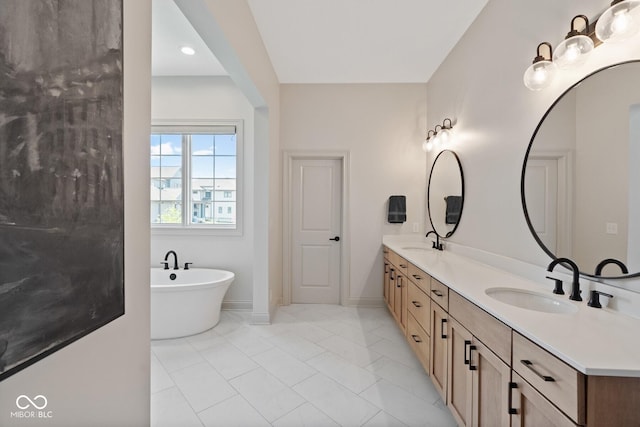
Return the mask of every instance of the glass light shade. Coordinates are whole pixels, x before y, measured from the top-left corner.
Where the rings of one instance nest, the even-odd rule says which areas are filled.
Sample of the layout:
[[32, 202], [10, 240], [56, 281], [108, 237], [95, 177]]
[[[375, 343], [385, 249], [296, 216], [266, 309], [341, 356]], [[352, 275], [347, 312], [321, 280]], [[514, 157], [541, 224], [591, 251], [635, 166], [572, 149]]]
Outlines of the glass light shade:
[[451, 130], [447, 128], [443, 128], [438, 134], [438, 143], [442, 145], [446, 145], [450, 142], [451, 138]]
[[524, 83], [527, 88], [534, 91], [539, 91], [549, 86], [555, 75], [557, 68], [553, 62], [545, 60], [542, 60], [534, 63], [528, 67], [524, 74]]
[[596, 24], [596, 35], [602, 42], [617, 42], [626, 40], [634, 36], [640, 29], [640, 7], [640, 0], [625, 0], [612, 6], [601, 15]]
[[564, 69], [569, 68], [583, 64], [587, 58], [587, 54], [593, 50], [594, 44], [590, 37], [583, 35], [577, 35], [566, 39], [554, 50], [553, 61], [557, 66], [559, 68]]

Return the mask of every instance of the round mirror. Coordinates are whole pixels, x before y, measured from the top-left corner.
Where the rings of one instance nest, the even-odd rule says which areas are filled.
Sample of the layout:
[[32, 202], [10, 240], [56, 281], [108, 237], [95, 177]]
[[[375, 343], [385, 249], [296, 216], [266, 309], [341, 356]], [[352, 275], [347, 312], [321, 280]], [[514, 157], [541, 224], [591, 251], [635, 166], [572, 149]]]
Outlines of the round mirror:
[[455, 231], [457, 227], [462, 213], [464, 198], [464, 183], [462, 167], [458, 157], [453, 151], [447, 150], [442, 150], [435, 159], [430, 173], [428, 185], [427, 203], [428, 213], [432, 228], [438, 236], [443, 238], [450, 237]]
[[640, 83], [640, 61], [632, 61], [608, 67], [593, 73], [577, 83], [560, 96], [543, 116], [532, 137], [524, 161], [521, 184], [522, 202], [527, 223], [534, 237], [551, 258], [567, 257], [575, 262], [583, 275], [611, 278], [640, 276]]

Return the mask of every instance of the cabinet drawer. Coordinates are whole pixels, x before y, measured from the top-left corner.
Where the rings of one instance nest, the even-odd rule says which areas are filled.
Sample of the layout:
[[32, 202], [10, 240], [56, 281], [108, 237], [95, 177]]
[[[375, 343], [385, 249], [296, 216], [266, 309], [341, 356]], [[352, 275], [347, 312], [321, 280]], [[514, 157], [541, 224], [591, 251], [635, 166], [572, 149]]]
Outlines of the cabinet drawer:
[[429, 373], [429, 359], [430, 337], [413, 316], [412, 314], [409, 314], [407, 323], [406, 336], [409, 343], [426, 372]]
[[391, 250], [389, 250], [388, 258], [391, 263], [401, 272], [406, 275], [408, 272], [408, 261], [407, 261], [402, 257], [395, 252]]
[[511, 328], [477, 306], [453, 291], [450, 291], [449, 300], [449, 314], [453, 317], [489, 348], [508, 365], [510, 365], [511, 359]]
[[410, 281], [408, 288], [408, 311], [412, 314], [415, 319], [425, 331], [430, 331], [430, 297], [420, 289], [417, 285]]
[[512, 366], [515, 371], [550, 401], [566, 414], [575, 422], [579, 424], [585, 424], [585, 376], [534, 343], [514, 331], [513, 338], [513, 362]]
[[430, 292], [430, 276], [426, 273], [417, 267], [410, 263], [409, 262], [408, 269], [408, 276], [410, 280], [426, 293], [429, 294]]
[[430, 297], [441, 307], [446, 311], [448, 311], [449, 297], [449, 288], [445, 285], [433, 278], [431, 278], [430, 283]]

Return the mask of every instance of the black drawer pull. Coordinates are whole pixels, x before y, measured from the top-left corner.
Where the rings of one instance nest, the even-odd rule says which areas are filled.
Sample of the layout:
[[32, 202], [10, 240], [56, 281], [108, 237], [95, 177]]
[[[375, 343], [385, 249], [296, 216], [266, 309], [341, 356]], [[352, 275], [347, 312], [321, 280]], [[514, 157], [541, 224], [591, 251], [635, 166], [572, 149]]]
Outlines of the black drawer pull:
[[531, 361], [527, 360], [521, 360], [522, 365], [523, 364], [535, 374], [546, 382], [554, 382], [555, 380], [553, 377], [549, 376], [543, 375], [537, 371], [533, 368], [533, 364]]
[[474, 345], [470, 345], [469, 350], [469, 369], [470, 371], [474, 371], [477, 370], [477, 366], [475, 366], [471, 363], [472, 361], [472, 352], [473, 350], [477, 350], [477, 347]]
[[418, 301], [412, 301], [412, 303], [415, 307], [419, 308], [422, 307], [422, 303], [421, 305]]
[[419, 276], [414, 274], [415, 275], [411, 275], [417, 280], [421, 280], [423, 279]]
[[443, 297], [443, 293], [435, 289], [432, 289], [431, 292], [435, 294], [438, 297]]
[[421, 343], [422, 341], [418, 335], [412, 334], [411, 336], [413, 340], [417, 343]]
[[447, 338], [446, 331], [444, 331], [444, 327], [446, 322], [447, 322], [447, 319], [443, 319], [445, 318], [441, 319], [441, 337], [442, 339], [446, 339]]
[[405, 264], [400, 264], [398, 265], [402, 268], [407, 268], [407, 265]]
[[509, 386], [508, 405], [508, 414], [512, 415], [517, 414], [517, 409], [516, 409], [512, 407], [513, 399], [512, 395], [513, 391], [512, 390], [518, 388], [517, 383], [513, 382], [509, 382]]
[[470, 363], [470, 359], [467, 358], [467, 347], [472, 344], [470, 340], [465, 340], [464, 343], [464, 363], [465, 365], [469, 365]]

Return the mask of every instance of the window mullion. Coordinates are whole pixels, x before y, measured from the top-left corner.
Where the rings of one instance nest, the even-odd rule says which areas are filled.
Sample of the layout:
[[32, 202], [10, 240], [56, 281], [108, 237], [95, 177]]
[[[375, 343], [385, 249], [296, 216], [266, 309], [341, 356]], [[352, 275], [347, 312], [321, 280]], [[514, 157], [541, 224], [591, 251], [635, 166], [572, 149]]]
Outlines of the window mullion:
[[182, 178], [183, 182], [183, 189], [182, 206], [183, 204], [182, 216], [183, 220], [181, 225], [186, 226], [190, 224], [189, 219], [189, 215], [191, 208], [190, 204], [191, 200], [191, 135], [187, 134], [183, 134], [183, 154], [182, 158], [183, 164], [183, 174]]

